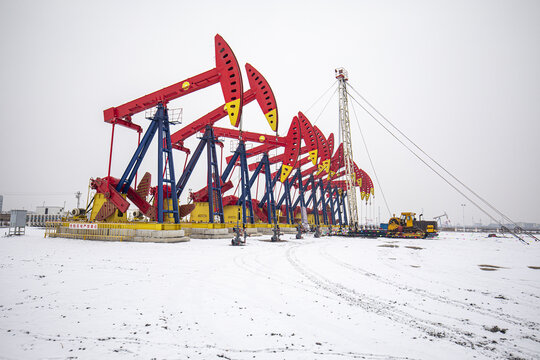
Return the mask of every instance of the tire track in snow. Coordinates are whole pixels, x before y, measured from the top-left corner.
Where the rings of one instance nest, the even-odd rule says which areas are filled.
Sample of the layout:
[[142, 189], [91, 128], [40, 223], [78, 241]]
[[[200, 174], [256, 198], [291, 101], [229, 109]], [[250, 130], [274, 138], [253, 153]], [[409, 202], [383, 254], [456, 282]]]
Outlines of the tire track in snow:
[[[348, 302], [352, 306], [357, 306], [368, 312], [373, 313], [386, 318], [392, 321], [418, 330], [430, 336], [437, 338], [444, 338], [455, 344], [475, 350], [490, 358], [496, 355], [507, 358], [516, 358], [516, 355], [505, 350], [509, 345], [503, 344], [502, 350], [499, 343], [494, 344], [488, 338], [479, 338], [472, 333], [452, 326], [446, 325], [417, 317], [406, 312], [389, 303], [384, 302], [360, 293], [353, 289], [348, 288], [321, 275], [314, 270], [309, 268], [300, 261], [296, 255], [297, 249], [304, 245], [293, 245], [287, 251], [287, 259], [297, 271], [321, 288]], [[515, 346], [512, 350], [518, 352], [520, 356], [525, 356], [531, 358], [536, 358], [539, 354], [531, 354]]]
[[[529, 330], [538, 331], [540, 330], [540, 324], [502, 312], [498, 311], [495, 309], [486, 309], [476, 304], [472, 304], [444, 297], [419, 288], [412, 287], [398, 283], [380, 276], [376, 274], [345, 262], [329, 254], [325, 247], [320, 247], [319, 253], [324, 257], [335, 264], [359, 274], [370, 278], [403, 291], [410, 292], [429, 299], [458, 307], [468, 311], [475, 312], [481, 315], [490, 317], [516, 326], [525, 328]], [[536, 342], [540, 342], [539, 340], [535, 340]]]
[[[314, 295], [329, 299], [330, 296], [316, 291], [317, 287], [314, 285], [296, 281], [291, 281], [291, 278], [277, 274], [273, 272], [274, 268], [271, 267], [259, 260], [259, 256], [269, 253], [266, 248], [263, 248], [258, 251], [253, 253], [249, 252], [245, 252], [234, 257], [233, 261], [238, 267], [252, 274], [278, 284], [288, 286], [292, 288], [301, 288], [305, 291]], [[254, 264], [250, 263], [248, 260], [253, 260]]]
[[[32, 338], [36, 340], [47, 341], [60, 343], [64, 348], [63, 343], [74, 344], [84, 351], [91, 344], [96, 348], [102, 346], [110, 351], [117, 352], [124, 352], [132, 355], [137, 359], [139, 356], [138, 351], [133, 351], [123, 347], [126, 345], [151, 347], [156, 346], [160, 348], [175, 348], [179, 350], [210, 350], [216, 354], [205, 354], [205, 356], [210, 355], [216, 355], [218, 358], [233, 359], [228, 356], [238, 356], [244, 354], [263, 354], [281, 356], [285, 354], [299, 354], [319, 356], [337, 357], [349, 359], [365, 359], [414, 360], [414, 358], [381, 354], [353, 352], [316, 350], [302, 347], [291, 347], [289, 346], [245, 349], [233, 348], [229, 347], [225, 348], [216, 345], [206, 344], [197, 345], [156, 341], [148, 340], [133, 336], [117, 337], [64, 336], [52, 335], [22, 330], [16, 330], [21, 334]], [[76, 351], [72, 356], [66, 358], [78, 358]], [[107, 348], [107, 345], [112, 345], [114, 348]], [[6, 330], [0, 328], [0, 332]]]

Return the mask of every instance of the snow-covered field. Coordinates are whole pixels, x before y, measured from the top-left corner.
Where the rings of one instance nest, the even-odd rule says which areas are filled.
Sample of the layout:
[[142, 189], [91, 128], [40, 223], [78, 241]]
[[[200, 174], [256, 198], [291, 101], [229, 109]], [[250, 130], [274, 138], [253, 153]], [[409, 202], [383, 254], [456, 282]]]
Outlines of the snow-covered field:
[[245, 247], [232, 247], [229, 240], [193, 240], [187, 243], [167, 244], [105, 242], [43, 238], [43, 230], [27, 228], [27, 236], [0, 238], [0, 358], [5, 359], [113, 359], [118, 358], [205, 359], [425, 359], [540, 358], [540, 243], [524, 245], [512, 238], [487, 238], [485, 234], [444, 233], [436, 240], [422, 240], [324, 238], [295, 240], [293, 235], [283, 236], [288, 242], [270, 243], [267, 237], [249, 238]]

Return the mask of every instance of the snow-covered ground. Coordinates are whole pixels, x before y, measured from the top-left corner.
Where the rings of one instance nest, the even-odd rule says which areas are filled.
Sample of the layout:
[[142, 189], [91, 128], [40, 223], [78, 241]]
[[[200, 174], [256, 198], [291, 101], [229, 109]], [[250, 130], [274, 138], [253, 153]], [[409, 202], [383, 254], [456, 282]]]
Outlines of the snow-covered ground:
[[169, 244], [106, 242], [43, 238], [43, 230], [27, 228], [27, 236], [0, 238], [0, 359], [69, 358], [92, 359], [140, 358], [195, 359], [425, 359], [540, 358], [540, 268], [540, 243], [524, 245], [512, 238], [487, 238], [485, 234], [443, 233], [438, 239], [423, 240], [327, 238], [294, 240], [294, 235], [283, 236], [289, 242], [271, 243], [268, 237], [249, 238], [245, 247], [232, 247], [229, 240], [193, 240], [187, 243]]

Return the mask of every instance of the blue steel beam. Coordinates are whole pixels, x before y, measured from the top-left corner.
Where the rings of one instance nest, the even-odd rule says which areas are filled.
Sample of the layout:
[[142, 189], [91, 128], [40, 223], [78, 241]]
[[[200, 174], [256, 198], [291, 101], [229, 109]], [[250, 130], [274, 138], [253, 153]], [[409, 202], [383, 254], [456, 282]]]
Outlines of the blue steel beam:
[[149, 147], [158, 127], [156, 121], [151, 121], [151, 122], [140, 143], [132, 157], [119, 182], [116, 188], [117, 191], [126, 194], [134, 178]]

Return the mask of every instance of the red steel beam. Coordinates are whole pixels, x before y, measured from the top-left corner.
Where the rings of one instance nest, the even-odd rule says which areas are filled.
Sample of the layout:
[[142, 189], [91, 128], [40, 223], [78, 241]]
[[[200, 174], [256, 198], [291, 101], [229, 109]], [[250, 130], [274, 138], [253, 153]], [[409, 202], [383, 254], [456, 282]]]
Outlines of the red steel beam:
[[122, 105], [104, 110], [104, 121], [110, 123], [115, 123], [132, 128], [131, 123], [131, 117], [135, 114], [154, 107], [161, 103], [165, 105], [170, 101], [215, 84], [219, 82], [221, 85], [224, 97], [226, 101], [227, 112], [233, 126], [238, 126], [241, 117], [243, 88], [241, 72], [232, 49], [228, 45], [219, 34], [215, 36], [215, 47], [216, 67], [212, 69], [179, 82], [126, 103]]

